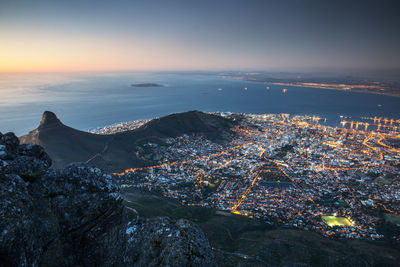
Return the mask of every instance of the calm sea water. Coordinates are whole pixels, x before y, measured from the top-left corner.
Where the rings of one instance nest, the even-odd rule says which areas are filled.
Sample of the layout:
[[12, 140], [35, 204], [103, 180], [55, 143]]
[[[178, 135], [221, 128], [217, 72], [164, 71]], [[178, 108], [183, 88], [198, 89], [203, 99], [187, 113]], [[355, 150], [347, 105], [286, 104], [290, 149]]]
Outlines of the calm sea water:
[[[287, 93], [282, 93], [283, 86], [271, 85], [254, 82], [249, 82], [232, 79], [223, 79], [214, 74], [182, 73], [87, 73], [43, 74], [0, 74], [0, 132], [14, 131], [19, 136], [37, 127], [44, 110], [54, 111], [65, 124], [83, 130], [91, 129], [120, 122], [158, 117], [172, 113], [190, 110], [213, 111], [226, 111], [252, 113], [282, 113], [318, 115], [327, 118], [327, 124], [334, 125], [340, 121], [339, 115], [351, 117], [355, 119], [366, 116], [378, 116], [398, 119], [400, 115], [400, 98], [380, 95], [311, 88], [285, 86]], [[129, 86], [134, 83], [145, 83], [147, 82], [164, 84], [166, 87], [136, 88]], [[270, 86], [270, 90], [266, 90], [266, 86]], [[249, 88], [246, 92], [243, 87]]]

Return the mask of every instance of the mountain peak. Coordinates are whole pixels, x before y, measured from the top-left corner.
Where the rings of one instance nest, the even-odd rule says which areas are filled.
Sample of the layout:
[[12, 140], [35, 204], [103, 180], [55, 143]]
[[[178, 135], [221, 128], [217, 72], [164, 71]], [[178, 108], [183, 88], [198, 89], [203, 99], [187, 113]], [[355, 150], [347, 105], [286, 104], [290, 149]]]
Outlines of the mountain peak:
[[57, 124], [61, 124], [61, 121], [57, 118], [56, 114], [50, 111], [45, 111], [42, 116], [42, 119], [39, 126], [44, 126]]

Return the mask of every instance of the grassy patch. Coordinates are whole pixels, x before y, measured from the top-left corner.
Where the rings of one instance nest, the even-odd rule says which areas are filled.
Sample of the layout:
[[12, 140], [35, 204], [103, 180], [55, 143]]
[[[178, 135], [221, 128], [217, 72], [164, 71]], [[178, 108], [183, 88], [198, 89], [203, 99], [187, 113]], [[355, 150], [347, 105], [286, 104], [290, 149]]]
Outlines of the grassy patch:
[[385, 221], [389, 222], [393, 224], [400, 225], [400, 216], [392, 214], [387, 213], [383, 215], [385, 216], [384, 217]]

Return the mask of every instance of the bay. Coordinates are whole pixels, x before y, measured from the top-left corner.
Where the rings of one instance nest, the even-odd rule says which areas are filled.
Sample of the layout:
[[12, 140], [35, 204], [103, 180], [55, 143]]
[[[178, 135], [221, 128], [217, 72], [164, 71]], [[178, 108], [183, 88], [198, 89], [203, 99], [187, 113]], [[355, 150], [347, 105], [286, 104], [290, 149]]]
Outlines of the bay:
[[[365, 117], [382, 117], [400, 119], [400, 97], [325, 89], [274, 85], [219, 77], [217, 73], [196, 72], [108, 72], [106, 73], [26, 73], [0, 74], [0, 132], [14, 131], [17, 135], [22, 135], [38, 126], [43, 111], [48, 110], [53, 111], [67, 125], [82, 130], [92, 129], [121, 122], [158, 117], [173, 113], [191, 110], [210, 111], [225, 111], [249, 113], [287, 113], [301, 115], [317, 115], [327, 119], [326, 123], [332, 126], [338, 125], [341, 115], [355, 120]], [[137, 83], [157, 83], [165, 87], [131, 87]], [[283, 93], [282, 88], [287, 88], [287, 92]]]

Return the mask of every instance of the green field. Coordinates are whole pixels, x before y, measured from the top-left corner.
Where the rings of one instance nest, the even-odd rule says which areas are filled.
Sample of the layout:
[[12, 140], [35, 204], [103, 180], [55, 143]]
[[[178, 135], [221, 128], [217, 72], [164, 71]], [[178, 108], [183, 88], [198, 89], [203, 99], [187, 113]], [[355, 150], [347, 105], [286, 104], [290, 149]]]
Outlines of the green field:
[[322, 216], [325, 221], [328, 225], [332, 227], [333, 226], [349, 226], [353, 225], [351, 221], [348, 219], [344, 217], [328, 216]]
[[393, 224], [400, 225], [400, 216], [392, 214], [387, 213], [385, 214], [384, 215], [385, 220]]

